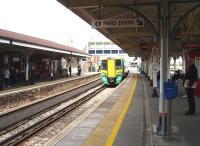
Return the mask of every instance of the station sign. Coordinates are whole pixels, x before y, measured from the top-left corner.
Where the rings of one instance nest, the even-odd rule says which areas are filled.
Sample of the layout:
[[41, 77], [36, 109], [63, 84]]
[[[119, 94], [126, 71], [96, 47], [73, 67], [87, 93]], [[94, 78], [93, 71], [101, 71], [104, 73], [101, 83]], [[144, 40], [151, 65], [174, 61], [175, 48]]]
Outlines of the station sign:
[[144, 27], [144, 19], [142, 18], [135, 18], [131, 19], [111, 19], [97, 20], [93, 20], [92, 23], [92, 27], [95, 28], [116, 28], [131, 27]]

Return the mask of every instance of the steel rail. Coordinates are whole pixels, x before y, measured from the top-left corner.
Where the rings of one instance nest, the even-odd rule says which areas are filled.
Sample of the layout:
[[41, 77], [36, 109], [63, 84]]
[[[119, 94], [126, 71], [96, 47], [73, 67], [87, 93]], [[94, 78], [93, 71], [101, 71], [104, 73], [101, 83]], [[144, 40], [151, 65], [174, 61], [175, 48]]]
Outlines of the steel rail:
[[[69, 93], [75, 94], [70, 97], [66, 99], [52, 105], [53, 106], [46, 107], [42, 110], [40, 111], [27, 116], [26, 117], [19, 120], [15, 119], [11, 119], [17, 121], [13, 121], [12, 124], [9, 124], [3, 128], [1, 129], [0, 127], [0, 136], [14, 129], [19, 126], [36, 117], [58, 106], [62, 103], [72, 99], [77, 96], [84, 93], [85, 92], [89, 91], [88, 90], [97, 86], [101, 83], [99, 78], [88, 83], [86, 83], [77, 87], [71, 89], [63, 92], [54, 96], [48, 98], [34, 103], [24, 107], [18, 109], [2, 115], [0, 115], [0, 121], [3, 118], [5, 118], [10, 115], [12, 114], [15, 115], [15, 113], [19, 113], [23, 111], [33, 107], [33, 106], [37, 106], [39, 104], [52, 100], [53, 98], [57, 98], [59, 96], [64, 96], [66, 94], [71, 94]], [[89, 87], [85, 90], [81, 90], [79, 89], [86, 88], [86, 86], [90, 86], [94, 83], [96, 83], [95, 85], [90, 88]], [[74, 92], [76, 93], [71, 93]]]
[[76, 101], [65, 108], [60, 110], [53, 114], [38, 122], [31, 126], [16, 134], [8, 138], [1, 142], [0, 143], [1, 146], [13, 146], [17, 145], [21, 143], [28, 138], [36, 133], [40, 131], [49, 125], [56, 121], [63, 116], [76, 108], [90, 99], [94, 96], [99, 93], [106, 88], [104, 87], [106, 86], [100, 85], [100, 87], [96, 90], [94, 92], [90, 93], [87, 95]]

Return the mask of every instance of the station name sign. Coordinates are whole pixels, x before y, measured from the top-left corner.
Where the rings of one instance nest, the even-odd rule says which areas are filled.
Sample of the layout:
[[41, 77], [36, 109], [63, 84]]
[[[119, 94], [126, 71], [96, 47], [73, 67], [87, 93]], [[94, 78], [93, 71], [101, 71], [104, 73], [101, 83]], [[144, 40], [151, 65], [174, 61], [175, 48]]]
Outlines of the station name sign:
[[144, 27], [144, 19], [142, 18], [135, 18], [131, 19], [111, 19], [97, 20], [93, 20], [92, 23], [92, 27], [95, 28], [116, 28], [131, 27]]

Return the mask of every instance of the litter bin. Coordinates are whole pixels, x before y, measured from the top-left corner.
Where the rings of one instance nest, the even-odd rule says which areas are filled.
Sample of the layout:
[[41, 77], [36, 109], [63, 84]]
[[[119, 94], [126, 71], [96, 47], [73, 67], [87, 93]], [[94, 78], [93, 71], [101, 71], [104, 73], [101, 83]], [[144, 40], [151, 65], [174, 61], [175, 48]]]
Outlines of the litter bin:
[[175, 82], [165, 82], [164, 85], [164, 94], [166, 99], [171, 100], [175, 99], [177, 96], [177, 86]]

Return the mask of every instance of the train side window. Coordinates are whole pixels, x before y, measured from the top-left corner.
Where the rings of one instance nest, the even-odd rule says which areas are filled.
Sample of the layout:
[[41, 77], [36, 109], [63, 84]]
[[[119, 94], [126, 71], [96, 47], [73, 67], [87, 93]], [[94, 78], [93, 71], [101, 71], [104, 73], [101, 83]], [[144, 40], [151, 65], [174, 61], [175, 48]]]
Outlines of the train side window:
[[102, 60], [101, 68], [102, 70], [106, 70], [107, 68], [107, 61], [106, 60]]

